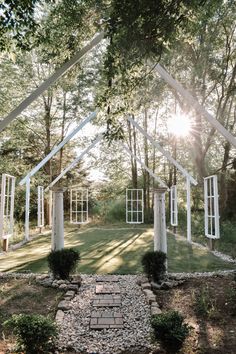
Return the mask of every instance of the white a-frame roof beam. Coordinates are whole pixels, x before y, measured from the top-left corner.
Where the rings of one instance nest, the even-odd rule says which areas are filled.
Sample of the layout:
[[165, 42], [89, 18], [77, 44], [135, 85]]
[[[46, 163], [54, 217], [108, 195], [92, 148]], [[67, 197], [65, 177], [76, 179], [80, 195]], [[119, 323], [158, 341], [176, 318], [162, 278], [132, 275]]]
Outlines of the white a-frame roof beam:
[[24, 110], [42, 94], [46, 90], [52, 85], [70, 69], [88, 52], [93, 48], [99, 43], [100, 43], [104, 36], [103, 32], [96, 36], [84, 47], [74, 55], [71, 59], [66, 62], [58, 69], [47, 79], [34, 91], [24, 100], [11, 112], [0, 122], [0, 132], [13, 120]]
[[134, 126], [150, 141], [152, 145], [156, 147], [169, 161], [176, 166], [176, 167], [182, 174], [183, 175], [190, 180], [192, 184], [197, 185], [197, 181], [171, 156], [168, 151], [164, 150], [149, 134], [145, 132], [143, 128], [129, 116], [128, 119], [131, 123]]
[[160, 177], [159, 177], [150, 170], [136, 155], [131, 152], [131, 151], [124, 143], [120, 142], [120, 144], [126, 152], [134, 158], [148, 173], [163, 187], [167, 188], [169, 190], [168, 186], [162, 181]]
[[179, 93], [180, 93], [182, 97], [186, 99], [191, 106], [196, 109], [197, 112], [204, 116], [209, 123], [222, 135], [226, 138], [227, 141], [231, 143], [235, 148], [236, 146], [236, 138], [227, 130], [222, 126], [218, 120], [214, 117], [202, 106], [199, 103], [182, 85], [169, 74], [166, 71], [159, 63], [155, 67], [155, 71], [157, 71], [162, 78], [173, 88]]
[[79, 156], [69, 165], [49, 184], [45, 190], [46, 191], [47, 191], [57, 183], [67, 172], [74, 168], [85, 155], [99, 142], [100, 142], [103, 137], [103, 134], [99, 134], [98, 136]]
[[69, 134], [65, 137], [63, 141], [56, 146], [43, 160], [39, 162], [37, 166], [36, 166], [21, 180], [19, 184], [22, 185], [26, 182], [28, 178], [30, 178], [42, 167], [58, 152], [61, 148], [79, 132], [88, 122], [95, 118], [97, 113], [95, 112], [92, 113], [92, 114], [85, 119]]

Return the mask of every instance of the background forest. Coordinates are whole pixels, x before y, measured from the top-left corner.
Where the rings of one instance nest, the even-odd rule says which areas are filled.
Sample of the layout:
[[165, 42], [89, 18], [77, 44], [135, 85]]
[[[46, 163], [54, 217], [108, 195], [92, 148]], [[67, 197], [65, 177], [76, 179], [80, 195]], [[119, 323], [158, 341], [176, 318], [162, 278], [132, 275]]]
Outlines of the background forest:
[[[0, 117], [4, 117], [58, 67], [78, 50], [98, 32], [104, 29], [107, 39], [94, 49], [76, 66], [38, 99], [1, 133], [0, 146], [0, 173], [7, 173], [17, 176], [17, 183], [66, 136], [77, 124], [94, 110], [99, 109], [98, 118], [40, 170], [32, 181], [31, 218], [36, 218], [36, 186], [41, 185], [47, 186], [78, 154], [80, 150], [89, 145], [98, 131], [106, 132], [104, 142], [92, 151], [86, 160], [66, 175], [62, 183], [68, 186], [78, 183], [91, 189], [91, 213], [94, 218], [112, 222], [125, 220], [125, 188], [144, 188], [145, 222], [152, 222], [153, 199], [151, 191], [156, 185], [154, 179], [138, 165], [135, 159], [126, 154], [119, 144], [120, 138], [127, 143], [130, 150], [168, 185], [177, 184], [179, 199], [179, 232], [184, 234], [186, 226], [186, 203], [185, 180], [167, 160], [136, 130], [132, 129], [126, 118], [128, 114], [198, 180], [198, 186], [192, 188], [193, 233], [196, 240], [204, 242], [203, 177], [218, 174], [219, 187], [222, 242], [217, 246], [220, 250], [229, 252], [236, 258], [235, 240], [236, 234], [236, 166], [235, 149], [191, 107], [154, 72], [154, 65], [159, 62], [192, 93], [195, 98], [232, 134], [236, 136], [236, 102], [235, 98], [236, 56], [236, 2], [231, 0], [191, 1], [163, 1], [149, 0], [129, 1], [102, 0], [74, 1], [70, 0], [46, 1], [26, 0], [18, 2], [8, 0], [0, 3]], [[178, 126], [181, 116], [187, 116], [191, 126], [189, 133], [184, 136], [172, 133], [168, 126], [169, 117], [175, 117]], [[24, 219], [24, 188], [17, 186], [15, 218], [21, 223]]]

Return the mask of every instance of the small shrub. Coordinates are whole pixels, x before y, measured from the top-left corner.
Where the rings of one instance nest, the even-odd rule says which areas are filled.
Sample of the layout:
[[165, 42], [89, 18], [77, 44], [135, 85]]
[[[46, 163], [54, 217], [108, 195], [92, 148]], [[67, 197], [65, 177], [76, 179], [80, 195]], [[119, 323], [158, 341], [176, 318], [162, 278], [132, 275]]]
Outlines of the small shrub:
[[14, 335], [16, 335], [17, 341], [17, 351], [22, 353], [22, 349], [26, 354], [34, 354], [36, 353], [41, 354], [45, 353], [46, 354], [54, 352], [55, 346], [55, 340], [58, 334], [58, 331], [56, 325], [52, 320], [41, 315], [29, 315], [22, 314], [18, 315], [13, 315], [11, 319], [7, 320], [4, 324], [4, 327], [11, 329]]
[[161, 280], [166, 272], [166, 268], [165, 264], [166, 260], [166, 254], [160, 251], [149, 251], [144, 254], [141, 261], [144, 271], [147, 275], [148, 277], [157, 282]]
[[67, 249], [64, 249], [56, 251], [51, 251], [47, 258], [49, 268], [52, 272], [54, 277], [56, 278], [65, 279], [69, 279], [70, 273], [74, 270], [75, 270], [77, 264], [80, 259], [80, 256], [78, 251], [71, 248]]
[[216, 302], [208, 287], [208, 286], [201, 288], [194, 296], [194, 305], [195, 313], [200, 316], [205, 317], [213, 318], [215, 316], [216, 312]]
[[156, 339], [162, 341], [164, 346], [170, 350], [174, 348], [177, 350], [180, 349], [183, 343], [189, 334], [191, 327], [183, 322], [183, 316], [177, 311], [168, 311], [168, 312], [157, 315], [152, 316], [151, 324], [154, 330], [154, 334]]

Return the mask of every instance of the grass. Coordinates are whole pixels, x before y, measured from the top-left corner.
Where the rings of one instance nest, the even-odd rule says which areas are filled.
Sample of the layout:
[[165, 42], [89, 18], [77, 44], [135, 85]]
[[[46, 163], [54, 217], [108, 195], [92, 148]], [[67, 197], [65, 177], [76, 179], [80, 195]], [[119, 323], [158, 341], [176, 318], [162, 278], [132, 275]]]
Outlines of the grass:
[[[143, 226], [137, 226], [137, 227], [119, 224], [101, 227], [91, 227], [89, 226], [81, 228], [69, 225], [65, 227], [65, 247], [74, 247], [80, 251], [81, 261], [78, 267], [78, 272], [92, 274], [96, 273], [133, 274], [142, 272], [142, 269], [140, 260], [142, 255], [153, 247], [153, 229]], [[235, 269], [236, 265], [225, 262], [205, 250], [189, 244], [185, 240], [177, 239], [174, 236], [168, 235], [168, 268], [170, 272], [183, 272], [210, 271], [224, 269]], [[46, 257], [50, 250], [50, 235], [43, 235], [33, 240], [19, 249], [0, 256], [0, 271], [5, 272], [21, 271], [44, 272], [48, 271]]]

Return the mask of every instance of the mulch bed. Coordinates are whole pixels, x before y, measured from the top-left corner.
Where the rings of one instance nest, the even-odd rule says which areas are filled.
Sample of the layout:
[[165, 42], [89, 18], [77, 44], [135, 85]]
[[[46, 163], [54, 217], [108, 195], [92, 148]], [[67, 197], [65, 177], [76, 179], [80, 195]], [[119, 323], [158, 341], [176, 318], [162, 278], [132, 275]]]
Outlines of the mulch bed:
[[171, 309], [178, 310], [184, 317], [187, 323], [192, 326], [191, 334], [185, 342], [184, 346], [179, 353], [190, 354], [194, 353], [209, 354], [236, 354], [236, 280], [231, 274], [227, 276], [217, 276], [206, 278], [188, 279], [183, 285], [167, 290], [156, 290], [158, 302], [163, 312]]

